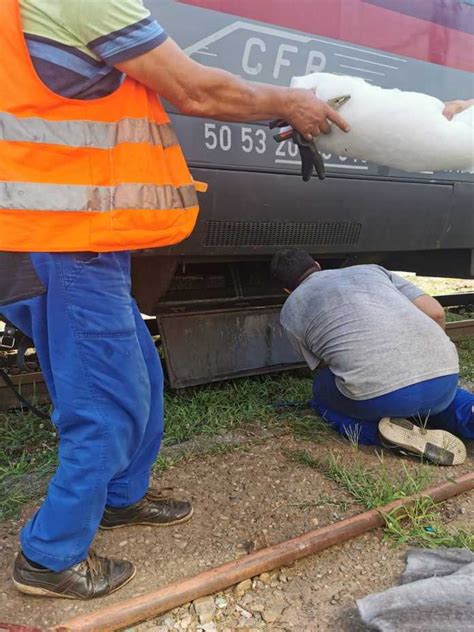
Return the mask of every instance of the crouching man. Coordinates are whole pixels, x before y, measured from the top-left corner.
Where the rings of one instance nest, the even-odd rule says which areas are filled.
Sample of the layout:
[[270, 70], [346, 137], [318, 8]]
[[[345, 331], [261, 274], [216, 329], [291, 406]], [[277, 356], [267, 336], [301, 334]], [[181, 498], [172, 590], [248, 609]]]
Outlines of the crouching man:
[[443, 309], [438, 302], [411, 283], [377, 265], [363, 265], [326, 271], [303, 250], [285, 250], [276, 254], [272, 262], [272, 273], [290, 295], [281, 311], [281, 324], [299, 349], [314, 374], [312, 408], [338, 432], [363, 444], [396, 446], [442, 465], [455, 465], [465, 461], [466, 449], [458, 437], [474, 440], [474, 395], [458, 387], [459, 362], [456, 348], [444, 332], [445, 322]]

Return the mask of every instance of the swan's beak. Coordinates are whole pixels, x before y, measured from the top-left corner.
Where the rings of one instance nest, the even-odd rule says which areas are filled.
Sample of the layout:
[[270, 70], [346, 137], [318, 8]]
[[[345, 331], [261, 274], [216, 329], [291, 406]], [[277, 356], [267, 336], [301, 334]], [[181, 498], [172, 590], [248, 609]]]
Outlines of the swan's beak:
[[342, 95], [342, 96], [331, 98], [333, 99], [328, 100], [327, 104], [334, 109], [338, 109], [343, 106], [346, 102], [350, 100], [351, 96], [352, 95]]

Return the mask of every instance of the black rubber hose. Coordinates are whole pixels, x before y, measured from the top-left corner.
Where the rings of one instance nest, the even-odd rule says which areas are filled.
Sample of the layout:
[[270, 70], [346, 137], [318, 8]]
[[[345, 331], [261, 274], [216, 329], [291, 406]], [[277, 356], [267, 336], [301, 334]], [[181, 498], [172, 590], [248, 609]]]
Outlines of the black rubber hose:
[[44, 413], [30, 402], [25, 399], [18, 390], [13, 382], [10, 378], [6, 371], [2, 368], [0, 368], [0, 376], [4, 381], [7, 386], [14, 394], [22, 405], [29, 410], [40, 419], [49, 421], [50, 417]]

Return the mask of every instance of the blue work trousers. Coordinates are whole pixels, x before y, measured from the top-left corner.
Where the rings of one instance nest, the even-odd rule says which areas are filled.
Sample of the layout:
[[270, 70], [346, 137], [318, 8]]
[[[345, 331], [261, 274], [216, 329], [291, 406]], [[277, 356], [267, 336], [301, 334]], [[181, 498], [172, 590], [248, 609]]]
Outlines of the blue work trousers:
[[347, 438], [352, 438], [365, 445], [381, 445], [378, 433], [378, 423], [382, 417], [394, 417], [411, 418], [416, 422], [425, 423], [428, 428], [444, 429], [461, 438], [474, 440], [474, 395], [458, 387], [458, 375], [450, 375], [432, 379], [402, 388], [381, 396], [365, 400], [353, 400], [343, 395], [337, 387], [334, 376], [328, 367], [316, 373], [313, 382], [313, 397], [310, 405], [332, 428]]
[[33, 339], [53, 405], [52, 419], [59, 435], [59, 462], [57, 471], [50, 482], [44, 503], [21, 532], [21, 548], [28, 558], [55, 571], [61, 571], [85, 559], [106, 506], [121, 507], [135, 503], [143, 497], [148, 487], [151, 469], [158, 453], [163, 432], [163, 374], [156, 348], [131, 294], [130, 253], [35, 253], [30, 255], [34, 267], [46, 290], [43, 295], [1, 307], [2, 314], [22, 331]]

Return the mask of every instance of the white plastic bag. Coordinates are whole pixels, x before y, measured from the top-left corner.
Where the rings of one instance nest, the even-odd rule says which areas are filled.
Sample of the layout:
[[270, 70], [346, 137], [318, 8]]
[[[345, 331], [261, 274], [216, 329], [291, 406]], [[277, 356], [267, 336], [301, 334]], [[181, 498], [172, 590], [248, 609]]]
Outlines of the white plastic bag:
[[449, 121], [443, 116], [444, 103], [438, 99], [422, 93], [408, 92], [397, 89], [385, 89], [371, 84], [360, 78], [323, 73], [316, 73], [301, 77], [295, 77], [292, 81], [292, 87], [313, 89], [318, 97], [325, 101], [348, 93], [352, 98], [340, 109], [340, 113], [352, 127], [347, 135], [333, 124], [331, 134], [319, 136], [317, 143], [320, 152], [364, 160], [386, 166], [411, 172], [456, 170], [474, 172], [474, 106]]

